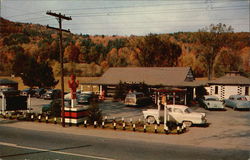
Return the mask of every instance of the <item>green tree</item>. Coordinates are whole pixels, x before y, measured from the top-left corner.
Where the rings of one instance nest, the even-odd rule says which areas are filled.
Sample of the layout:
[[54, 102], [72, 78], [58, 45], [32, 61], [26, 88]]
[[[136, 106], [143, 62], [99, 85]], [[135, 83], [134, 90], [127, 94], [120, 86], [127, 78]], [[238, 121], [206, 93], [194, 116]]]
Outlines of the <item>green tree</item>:
[[12, 69], [15, 75], [20, 76], [22, 79], [24, 84], [31, 87], [35, 87], [36, 86], [40, 88], [41, 87], [48, 88], [53, 87], [59, 82], [54, 79], [54, 78], [52, 69], [47, 62], [37, 63], [37, 62], [34, 58], [29, 56], [22, 53], [18, 53], [14, 59], [14, 63], [13, 64]]
[[219, 54], [217, 60], [216, 58], [215, 66], [215, 68], [214, 66], [216, 73], [215, 71], [215, 76], [218, 77], [222, 76], [226, 73], [224, 72], [233, 71], [239, 71], [241, 69], [243, 61], [241, 58], [241, 57], [234, 53], [232, 49], [230, 49], [226, 48], [228, 49], [223, 49]]
[[60, 117], [61, 115], [61, 105], [62, 107], [61, 103], [61, 99], [57, 99], [53, 100], [50, 104], [51, 105], [50, 109], [51, 113], [50, 111], [51, 116], [56, 117]]
[[37, 75], [39, 80], [37, 82], [37, 86], [40, 88], [49, 88], [53, 87], [58, 84], [58, 80], [55, 80], [53, 72], [52, 67], [51, 68], [47, 62], [42, 62], [41, 64], [37, 64], [38, 66], [38, 72], [39, 74]]
[[115, 93], [113, 98], [116, 100], [124, 100], [127, 92], [128, 92], [127, 84], [120, 81], [119, 85], [116, 86]]
[[102, 120], [102, 112], [99, 108], [99, 105], [96, 103], [92, 103], [88, 111], [88, 118], [90, 123], [93, 124], [94, 124], [94, 121], [97, 121], [98, 124], [101, 124]]

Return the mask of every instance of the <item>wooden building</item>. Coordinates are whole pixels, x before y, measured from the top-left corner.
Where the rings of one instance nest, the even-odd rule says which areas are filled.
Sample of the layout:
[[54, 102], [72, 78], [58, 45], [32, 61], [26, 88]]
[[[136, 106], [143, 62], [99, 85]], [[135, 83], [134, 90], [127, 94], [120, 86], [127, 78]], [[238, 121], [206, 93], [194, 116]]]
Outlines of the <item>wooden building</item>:
[[208, 87], [206, 87], [207, 90], [210, 95], [214, 95], [221, 99], [225, 99], [229, 98], [230, 95], [242, 95], [249, 96], [250, 94], [250, 79], [246, 77], [242, 76], [241, 76], [240, 72], [235, 72], [235, 71], [233, 72], [227, 72], [226, 75], [215, 80], [210, 81], [206, 82], [208, 83]]
[[98, 85], [100, 94], [104, 89], [106, 96], [110, 96], [114, 95], [115, 88], [120, 83], [133, 84], [137, 84], [144, 83], [149, 86], [149, 89], [154, 89], [167, 87], [171, 87], [183, 89], [187, 90], [187, 94], [186, 97], [191, 100], [194, 96], [194, 88], [201, 85], [196, 82], [192, 71], [190, 67], [116, 67], [114, 68], [110, 68], [97, 80], [93, 82], [87, 83], [81, 83], [81, 89], [83, 85]]

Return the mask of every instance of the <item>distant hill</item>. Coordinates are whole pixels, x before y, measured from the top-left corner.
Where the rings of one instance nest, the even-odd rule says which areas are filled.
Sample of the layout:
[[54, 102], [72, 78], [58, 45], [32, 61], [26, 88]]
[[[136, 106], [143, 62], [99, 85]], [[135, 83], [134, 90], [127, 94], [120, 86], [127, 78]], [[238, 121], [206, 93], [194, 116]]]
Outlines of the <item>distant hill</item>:
[[[140, 36], [115, 36], [95, 35], [63, 33], [64, 60], [66, 64], [66, 74], [73, 72], [80, 76], [99, 76], [109, 67], [143, 66], [147, 66], [147, 62], [150, 66], [191, 66], [197, 76], [201, 77], [207, 75], [207, 71], [205, 63], [200, 56], [202, 47], [197, 41], [197, 32], [177, 32], [179, 33], [154, 35]], [[16, 54], [21, 53], [34, 57], [39, 62], [48, 61], [54, 69], [54, 74], [58, 74], [59, 69], [59, 49], [57, 32], [38, 24], [12, 22], [4, 18], [0, 18], [1, 33], [0, 42], [0, 75], [10, 75], [12, 72], [12, 65], [15, 58]], [[232, 47], [225, 47], [221, 46], [221, 50], [216, 56], [215, 62], [213, 67], [215, 76], [219, 76], [223, 75], [224, 71], [233, 70], [239, 70], [249, 74], [250, 70], [250, 33], [233, 33], [230, 35], [235, 39]], [[145, 54], [149, 48], [153, 49], [149, 53]], [[237, 59], [237, 66], [234, 65]], [[178, 48], [180, 48], [180, 55]], [[150, 59], [152, 63], [148, 62]]]

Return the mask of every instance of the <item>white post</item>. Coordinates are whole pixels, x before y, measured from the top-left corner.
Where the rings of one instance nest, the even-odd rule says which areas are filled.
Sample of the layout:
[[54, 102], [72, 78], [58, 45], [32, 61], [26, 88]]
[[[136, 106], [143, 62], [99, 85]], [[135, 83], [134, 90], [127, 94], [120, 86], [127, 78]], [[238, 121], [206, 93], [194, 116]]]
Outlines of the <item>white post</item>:
[[164, 130], [167, 122], [167, 107], [165, 103], [164, 106]]
[[196, 98], [196, 88], [193, 88], [193, 98]]
[[31, 96], [32, 95], [28, 94], [28, 104], [29, 114], [31, 111]]
[[83, 91], [83, 85], [80, 85], [81, 89], [81, 94]]
[[103, 91], [102, 85], [100, 85], [99, 92], [100, 92], [99, 95], [103, 94], [102, 93], [102, 89]]
[[158, 93], [158, 98], [157, 102], [158, 110], [158, 120], [160, 120], [160, 100], [159, 91]]
[[74, 108], [77, 102], [76, 103], [76, 99], [71, 99], [71, 108]]
[[2, 112], [3, 114], [6, 108], [5, 107], [5, 97], [3, 93], [2, 94]]

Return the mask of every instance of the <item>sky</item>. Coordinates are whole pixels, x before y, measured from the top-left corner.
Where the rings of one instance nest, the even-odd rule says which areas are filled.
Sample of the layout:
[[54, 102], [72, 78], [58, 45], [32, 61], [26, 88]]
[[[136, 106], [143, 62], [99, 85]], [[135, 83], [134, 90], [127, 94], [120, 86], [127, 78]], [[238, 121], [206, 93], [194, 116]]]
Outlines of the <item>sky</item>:
[[71, 32], [77, 34], [104, 35], [123, 35], [127, 36], [132, 35], [146, 35], [150, 33], [155, 33], [159, 34], [163, 33], [186, 32], [195, 32], [211, 24], [216, 24], [221, 23], [232, 26], [235, 32], [250, 32], [250, 10], [250, 0], [1, 0], [1, 17], [16, 22], [32, 23], [36, 24], [49, 25], [54, 27], [58, 27], [58, 22], [56, 18], [45, 14], [47, 11], [51, 10], [52, 12], [64, 14], [67, 16], [71, 16], [72, 20], [68, 21], [64, 20], [62, 24], [63, 29], [70, 29]]

